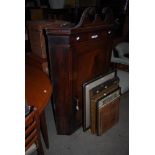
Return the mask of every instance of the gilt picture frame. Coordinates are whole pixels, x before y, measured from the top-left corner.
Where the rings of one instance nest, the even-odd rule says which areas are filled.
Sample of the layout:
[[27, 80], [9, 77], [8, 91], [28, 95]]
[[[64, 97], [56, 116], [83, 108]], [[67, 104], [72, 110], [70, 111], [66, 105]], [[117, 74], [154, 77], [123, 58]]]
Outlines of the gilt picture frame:
[[114, 71], [111, 71], [106, 74], [101, 75], [98, 77], [94, 79], [83, 84], [83, 94], [84, 110], [83, 125], [83, 129], [84, 131], [90, 128], [90, 122], [91, 124], [90, 115], [90, 90], [99, 85], [103, 83], [116, 77], [116, 70], [112, 70]]

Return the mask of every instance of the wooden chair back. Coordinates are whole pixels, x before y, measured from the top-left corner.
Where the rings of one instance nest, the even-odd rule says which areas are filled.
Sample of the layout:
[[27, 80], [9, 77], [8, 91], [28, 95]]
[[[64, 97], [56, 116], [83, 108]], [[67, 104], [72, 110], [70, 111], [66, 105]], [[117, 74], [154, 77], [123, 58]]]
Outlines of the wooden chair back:
[[25, 151], [27, 151], [34, 143], [36, 146], [36, 147], [38, 154], [42, 155], [44, 154], [41, 141], [40, 136], [40, 130], [39, 117], [37, 111], [37, 109], [35, 108], [31, 108], [30, 112], [25, 118]]

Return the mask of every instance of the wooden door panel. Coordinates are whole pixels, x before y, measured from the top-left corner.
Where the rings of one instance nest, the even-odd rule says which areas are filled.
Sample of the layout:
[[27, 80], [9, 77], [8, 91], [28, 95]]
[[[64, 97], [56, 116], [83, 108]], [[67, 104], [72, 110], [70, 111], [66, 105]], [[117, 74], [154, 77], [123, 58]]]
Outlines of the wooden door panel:
[[73, 48], [73, 63], [74, 61], [73, 68], [73, 76], [74, 74], [73, 83], [73, 96], [74, 96], [78, 99], [78, 103], [79, 109], [76, 113], [76, 121], [81, 123], [83, 119], [82, 120], [83, 104], [83, 84], [88, 81], [106, 72], [108, 68], [109, 63], [108, 65], [109, 60], [106, 59], [110, 56], [109, 55], [111, 48], [107, 48], [108, 45], [109, 47], [109, 41], [108, 39], [106, 40], [102, 40], [96, 41], [92, 40], [88, 42], [82, 42]]

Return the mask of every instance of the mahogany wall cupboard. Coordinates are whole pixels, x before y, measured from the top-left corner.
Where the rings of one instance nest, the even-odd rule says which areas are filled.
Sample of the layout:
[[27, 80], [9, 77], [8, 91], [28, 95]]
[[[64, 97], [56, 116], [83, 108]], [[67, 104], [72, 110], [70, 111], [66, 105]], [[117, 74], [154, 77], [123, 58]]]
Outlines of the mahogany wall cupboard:
[[62, 24], [57, 27], [53, 28], [48, 28], [45, 30], [47, 38], [48, 48], [49, 63], [50, 73], [52, 78], [53, 88], [53, 103], [54, 111], [56, 126], [58, 134], [68, 134], [68, 135], [72, 133], [83, 124], [83, 84], [88, 81], [98, 76], [107, 72], [109, 68], [112, 48], [111, 29], [111, 24], [109, 24], [96, 15], [90, 18], [90, 16], [95, 11], [91, 8], [87, 8], [84, 12], [79, 23], [75, 27], [67, 24]]

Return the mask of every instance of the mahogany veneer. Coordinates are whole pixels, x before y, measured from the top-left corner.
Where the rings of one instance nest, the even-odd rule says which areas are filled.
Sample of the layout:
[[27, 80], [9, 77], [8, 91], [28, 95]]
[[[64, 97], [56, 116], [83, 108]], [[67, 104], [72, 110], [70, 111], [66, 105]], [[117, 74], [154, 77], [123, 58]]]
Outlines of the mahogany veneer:
[[91, 8], [87, 8], [84, 12], [78, 25], [74, 27], [67, 25], [54, 27], [56, 28], [49, 27], [46, 29], [46, 33], [48, 42], [49, 57], [50, 63], [50, 74], [52, 75], [53, 91], [53, 101], [55, 114], [55, 118], [57, 130], [58, 134], [70, 134], [74, 132], [78, 128], [82, 125], [83, 119], [83, 99], [82, 97], [83, 93], [82, 89], [84, 83], [108, 71], [110, 62], [112, 48], [111, 29], [112, 25], [108, 24], [96, 15], [95, 15], [93, 20], [89, 18], [95, 11]]

